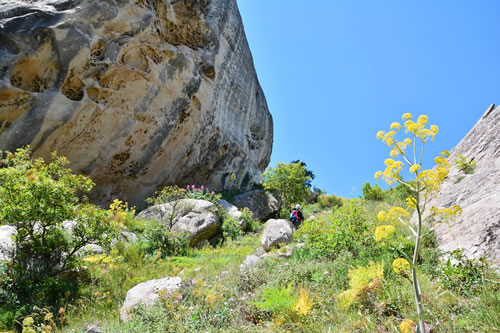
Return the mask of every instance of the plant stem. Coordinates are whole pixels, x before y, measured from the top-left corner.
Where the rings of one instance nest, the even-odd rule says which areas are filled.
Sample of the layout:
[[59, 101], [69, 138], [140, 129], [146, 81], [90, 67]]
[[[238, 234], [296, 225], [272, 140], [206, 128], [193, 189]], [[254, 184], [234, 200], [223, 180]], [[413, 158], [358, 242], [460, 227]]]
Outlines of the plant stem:
[[[424, 322], [422, 316], [423, 312], [423, 308], [421, 298], [421, 291], [418, 279], [416, 270], [419, 253], [421, 243], [422, 223], [422, 213], [420, 209], [419, 196], [417, 193], [416, 200], [416, 206], [418, 218], [418, 224], [416, 240], [415, 247], [412, 264], [412, 273], [414, 292], [417, 310], [418, 320], [417, 333], [425, 333], [425, 329]], [[418, 194], [419, 186], [418, 180], [416, 185]], [[418, 171], [417, 174], [418, 177]]]

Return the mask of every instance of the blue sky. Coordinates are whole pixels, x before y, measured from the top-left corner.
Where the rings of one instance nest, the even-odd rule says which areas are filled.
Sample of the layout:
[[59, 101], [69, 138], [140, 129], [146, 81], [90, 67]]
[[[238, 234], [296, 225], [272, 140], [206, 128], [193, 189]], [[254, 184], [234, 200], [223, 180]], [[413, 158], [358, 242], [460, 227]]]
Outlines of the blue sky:
[[438, 125], [440, 130], [435, 141], [428, 145], [423, 168], [431, 167], [432, 160], [440, 151], [453, 148], [473, 126], [491, 103], [500, 103], [500, 0], [459, 1], [343, 0], [237, 0], [259, 78], [274, 120], [274, 144], [270, 167], [281, 161], [303, 160], [317, 176], [313, 184], [330, 193], [346, 197], [359, 196], [364, 181], [376, 182], [372, 175], [378, 170], [383, 170], [383, 160], [388, 157], [389, 149], [375, 138], [377, 130], [386, 130], [392, 121], [401, 121], [401, 115], [406, 112], [429, 115], [429, 124]]

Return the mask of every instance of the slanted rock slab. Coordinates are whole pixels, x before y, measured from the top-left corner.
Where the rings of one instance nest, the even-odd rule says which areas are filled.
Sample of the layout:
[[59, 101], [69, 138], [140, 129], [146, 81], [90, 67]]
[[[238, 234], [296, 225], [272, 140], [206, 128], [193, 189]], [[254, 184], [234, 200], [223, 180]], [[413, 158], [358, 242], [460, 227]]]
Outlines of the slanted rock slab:
[[258, 220], [265, 221], [271, 218], [276, 216], [279, 208], [279, 204], [276, 198], [271, 194], [263, 190], [254, 190], [247, 192], [243, 193], [234, 197], [233, 204], [239, 208], [242, 209], [246, 207], [253, 213], [253, 217]]
[[166, 277], [161, 279], [152, 280], [138, 284], [128, 291], [123, 305], [120, 311], [120, 319], [123, 321], [127, 321], [131, 319], [131, 314], [134, 308], [141, 303], [147, 306], [153, 306], [160, 298], [159, 292], [163, 290], [166, 294], [170, 294], [182, 288], [182, 279], [179, 277]]
[[273, 247], [277, 247], [291, 243], [293, 239], [293, 230], [290, 222], [284, 219], [271, 219], [266, 222], [263, 233], [261, 239], [261, 245], [266, 251], [270, 251]]

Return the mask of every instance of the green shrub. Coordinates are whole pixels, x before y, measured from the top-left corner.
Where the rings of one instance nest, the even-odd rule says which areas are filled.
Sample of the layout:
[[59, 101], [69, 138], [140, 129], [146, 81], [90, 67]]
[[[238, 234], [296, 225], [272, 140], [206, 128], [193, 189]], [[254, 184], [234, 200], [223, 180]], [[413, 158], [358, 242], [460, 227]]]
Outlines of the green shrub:
[[222, 223], [222, 227], [223, 238], [226, 239], [230, 239], [228, 238], [235, 240], [241, 236], [242, 235], [242, 231], [240, 226], [237, 220], [233, 219], [228, 213], [224, 218]]
[[456, 291], [464, 295], [474, 295], [478, 293], [483, 283], [483, 276], [487, 268], [485, 261], [482, 259], [477, 260], [475, 259], [469, 259], [463, 255], [463, 249], [458, 249], [451, 252], [447, 261], [441, 265], [442, 282], [445, 287]]
[[458, 169], [465, 173], [466, 174], [473, 174], [475, 170], [477, 163], [478, 162], [473, 159], [469, 159], [463, 155], [462, 154], [458, 154], [457, 159], [456, 157], [455, 164], [457, 165]]
[[242, 211], [242, 218], [245, 222], [245, 227], [243, 231], [247, 233], [248, 232], [260, 232], [264, 225], [257, 220], [253, 218], [253, 213], [246, 206]]
[[325, 208], [336, 209], [340, 208], [343, 204], [343, 200], [342, 198], [335, 195], [328, 195], [324, 194], [319, 196], [318, 200], [318, 204], [320, 208], [325, 209]]
[[[0, 152], [0, 156], [6, 156], [1, 160], [0, 177], [0, 222], [15, 226], [18, 232], [14, 240], [17, 251], [7, 272], [8, 278], [0, 280], [0, 290], [10, 290], [15, 293], [18, 301], [24, 305], [44, 305], [55, 302], [70, 289], [74, 288], [76, 280], [63, 280], [64, 272], [78, 270], [81, 264], [77, 252], [89, 243], [96, 243], [106, 247], [116, 233], [117, 226], [110, 221], [108, 212], [85, 202], [85, 195], [95, 186], [87, 176], [72, 174], [70, 169], [66, 167], [69, 162], [63, 157], [52, 154], [52, 161], [46, 162], [40, 158], [35, 159], [30, 156], [29, 148], [21, 148], [14, 153], [8, 152]], [[74, 220], [71, 236], [63, 228], [63, 221]]]
[[377, 184], [372, 187], [370, 183], [366, 182], [367, 183], [364, 183], [362, 187], [363, 197], [368, 200], [372, 200], [379, 201], [383, 200], [384, 196], [384, 192], [383, 191]]
[[151, 220], [146, 222], [145, 223], [145, 230], [139, 241], [141, 245], [141, 249], [145, 251], [148, 254], [152, 255], [159, 251], [162, 257], [173, 255], [184, 255], [189, 253], [189, 243], [188, 234], [172, 232], [168, 225], [155, 220]]
[[369, 232], [369, 224], [367, 215], [360, 201], [354, 199], [352, 200], [346, 200], [343, 206], [335, 211], [333, 214], [324, 215], [313, 220], [306, 220], [297, 233], [299, 237], [307, 236], [306, 246], [316, 257], [326, 257], [333, 258], [341, 251], [346, 250], [351, 252], [356, 255], [366, 252], [368, 247], [375, 246], [373, 237]]

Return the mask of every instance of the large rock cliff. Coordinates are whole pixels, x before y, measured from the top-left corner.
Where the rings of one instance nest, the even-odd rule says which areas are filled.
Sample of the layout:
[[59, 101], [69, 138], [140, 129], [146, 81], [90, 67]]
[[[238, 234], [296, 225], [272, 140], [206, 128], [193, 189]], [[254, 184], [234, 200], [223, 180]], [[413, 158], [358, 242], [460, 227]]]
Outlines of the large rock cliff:
[[[500, 107], [491, 106], [482, 117], [456, 147], [451, 150], [449, 160], [453, 164], [449, 174], [443, 185], [438, 197], [430, 202], [427, 206], [448, 207], [458, 205], [463, 209], [463, 213], [456, 221], [441, 225], [436, 230], [441, 249], [448, 252], [460, 248], [464, 249], [464, 253], [468, 258], [488, 257], [491, 263], [500, 268]], [[466, 174], [457, 168], [455, 162], [460, 153], [469, 160], [475, 160], [477, 165], [473, 174]]]
[[105, 202], [117, 197], [133, 202], [142, 200], [163, 184], [205, 184], [216, 190], [224, 187], [234, 172], [241, 187], [256, 181], [269, 162], [272, 147], [273, 125], [263, 92], [258, 82], [236, 1], [230, 0], [0, 0], [0, 149], [14, 149], [29, 144], [36, 156], [49, 157], [52, 150], [68, 157], [72, 169], [90, 176], [97, 184], [93, 200]]

